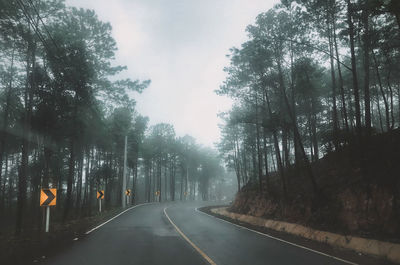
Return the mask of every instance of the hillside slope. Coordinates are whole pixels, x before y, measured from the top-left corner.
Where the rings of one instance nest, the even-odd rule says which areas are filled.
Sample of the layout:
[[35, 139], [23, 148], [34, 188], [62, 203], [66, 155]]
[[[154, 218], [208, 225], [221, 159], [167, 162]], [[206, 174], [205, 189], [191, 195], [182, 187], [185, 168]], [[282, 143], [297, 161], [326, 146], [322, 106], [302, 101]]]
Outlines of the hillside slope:
[[270, 187], [266, 187], [265, 183], [261, 194], [255, 180], [247, 184], [237, 195], [229, 211], [297, 223], [328, 231], [361, 236], [396, 242], [400, 242], [400, 200], [399, 196], [400, 162], [400, 129], [391, 132], [372, 136], [369, 141], [362, 143], [362, 148], [356, 148], [356, 145], [349, 145], [337, 151], [329, 153], [318, 161], [312, 164], [319, 189], [319, 195], [312, 194], [312, 190], [306, 175], [302, 173], [301, 167], [293, 167], [285, 172], [288, 183], [288, 195], [285, 201], [283, 198], [280, 180], [276, 173], [271, 175]]

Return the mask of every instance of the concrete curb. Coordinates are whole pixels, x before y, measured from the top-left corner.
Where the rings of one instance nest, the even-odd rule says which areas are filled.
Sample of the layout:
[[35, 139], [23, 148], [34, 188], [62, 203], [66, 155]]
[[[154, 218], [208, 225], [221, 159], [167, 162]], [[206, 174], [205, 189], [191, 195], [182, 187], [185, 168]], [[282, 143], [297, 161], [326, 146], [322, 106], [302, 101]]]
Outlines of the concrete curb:
[[400, 263], [400, 244], [398, 244], [381, 241], [351, 236], [345, 236], [338, 234], [313, 229], [302, 225], [266, 219], [259, 217], [234, 213], [227, 211], [227, 207], [223, 207], [219, 208], [215, 208], [211, 209], [211, 212], [253, 225], [264, 227], [278, 231], [280, 231], [299, 236], [320, 242], [326, 243], [332, 246], [344, 248], [363, 253], [363, 254], [372, 255], [385, 258], [393, 262]]

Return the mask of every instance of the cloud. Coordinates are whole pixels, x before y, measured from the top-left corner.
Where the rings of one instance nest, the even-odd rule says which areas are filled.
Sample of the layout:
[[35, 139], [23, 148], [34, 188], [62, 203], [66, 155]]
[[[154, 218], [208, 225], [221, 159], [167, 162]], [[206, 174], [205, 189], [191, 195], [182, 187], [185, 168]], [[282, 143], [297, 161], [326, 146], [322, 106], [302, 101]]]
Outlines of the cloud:
[[94, 9], [102, 20], [110, 22], [113, 27], [113, 35], [117, 42], [119, 50], [116, 57], [118, 64], [127, 65], [129, 69], [122, 76], [131, 78], [152, 79], [152, 84], [140, 95], [135, 95], [138, 111], [144, 115], [149, 116], [151, 124], [166, 122], [173, 124], [178, 135], [190, 134], [197, 139], [199, 143], [210, 146], [219, 139], [219, 134], [217, 113], [228, 109], [231, 105], [230, 99], [218, 96], [214, 92], [226, 78], [222, 68], [230, 63], [225, 56], [232, 46], [238, 46], [246, 40], [245, 28], [249, 24], [254, 22], [257, 15], [268, 10], [277, 0], [272, 1], [260, 0], [204, 0], [200, 1], [178, 0], [115, 0], [111, 2], [104, 0], [66, 0], [67, 4], [87, 8]]

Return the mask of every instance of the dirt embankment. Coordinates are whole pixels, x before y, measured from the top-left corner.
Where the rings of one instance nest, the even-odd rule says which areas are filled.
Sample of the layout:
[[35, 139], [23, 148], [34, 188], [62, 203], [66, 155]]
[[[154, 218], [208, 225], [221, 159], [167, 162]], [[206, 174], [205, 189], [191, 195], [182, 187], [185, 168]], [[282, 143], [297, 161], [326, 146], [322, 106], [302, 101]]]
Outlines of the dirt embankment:
[[288, 196], [283, 199], [280, 178], [277, 174], [270, 175], [270, 187], [264, 186], [261, 194], [256, 182], [250, 183], [239, 192], [229, 210], [237, 213], [300, 224], [322, 230], [348, 235], [353, 235], [398, 243], [400, 242], [400, 176], [400, 129], [392, 132], [373, 136], [368, 142], [364, 142], [361, 149], [351, 145], [343, 148], [339, 151], [329, 153], [323, 158], [312, 165], [316, 178], [319, 191], [318, 195], [313, 194], [306, 174], [301, 172], [301, 167], [293, 167], [285, 171], [288, 185]]

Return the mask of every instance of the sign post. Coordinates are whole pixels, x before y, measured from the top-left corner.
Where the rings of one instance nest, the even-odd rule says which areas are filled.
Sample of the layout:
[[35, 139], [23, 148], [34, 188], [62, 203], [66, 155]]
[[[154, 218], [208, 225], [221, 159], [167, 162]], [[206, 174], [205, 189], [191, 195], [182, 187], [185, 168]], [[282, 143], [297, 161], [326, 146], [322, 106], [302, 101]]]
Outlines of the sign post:
[[99, 211], [100, 213], [102, 209], [101, 206], [102, 202], [101, 204], [102, 199], [104, 199], [104, 190], [100, 190], [98, 191], [97, 192], [97, 198], [99, 202]]
[[46, 208], [46, 218], [45, 231], [46, 233], [49, 232], [49, 228], [50, 212], [50, 208], [48, 205]]
[[46, 233], [49, 232], [50, 212], [50, 206], [55, 206], [56, 204], [57, 189], [53, 188], [51, 189], [41, 189], [40, 200], [40, 206], [45, 206], [46, 208], [46, 218], [45, 231]]

